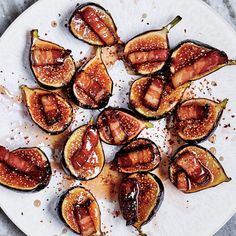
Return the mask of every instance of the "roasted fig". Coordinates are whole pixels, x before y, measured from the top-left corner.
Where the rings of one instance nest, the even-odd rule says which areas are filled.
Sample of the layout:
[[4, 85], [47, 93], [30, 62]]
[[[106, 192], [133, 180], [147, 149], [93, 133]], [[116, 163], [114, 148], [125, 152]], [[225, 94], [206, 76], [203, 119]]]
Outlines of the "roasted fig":
[[37, 191], [42, 189], [46, 187], [50, 181], [51, 175], [51, 169], [49, 161], [45, 154], [37, 147], [29, 148], [20, 148], [10, 152], [9, 150], [2, 146], [0, 146], [0, 184], [6, 187], [17, 190], [26, 191]]
[[98, 48], [96, 52], [96, 56], [88, 62], [82, 70], [78, 70], [75, 75], [75, 79], [73, 85], [73, 92], [76, 99], [80, 106], [84, 108], [97, 109], [102, 108], [106, 106], [112, 93], [113, 82], [108, 73], [106, 69], [105, 65], [102, 60], [101, 53], [101, 48]]
[[98, 131], [95, 125], [94, 126], [91, 121], [89, 124], [81, 126], [75, 130], [69, 138], [65, 145], [63, 155], [63, 163], [66, 168], [72, 176], [81, 180], [89, 180], [99, 175], [102, 170], [104, 165], [105, 159], [102, 146], [100, 140]]
[[103, 141], [109, 144], [115, 145], [119, 145], [124, 144], [136, 137], [137, 137], [140, 132], [145, 128], [150, 128], [154, 126], [150, 123], [146, 122], [135, 117], [133, 113], [126, 109], [108, 107], [102, 111], [98, 117], [97, 122], [97, 126], [99, 131], [100, 137]]
[[124, 50], [124, 58], [130, 67], [136, 72], [140, 74], [146, 75], [147, 74], [151, 74], [158, 71], [162, 69], [166, 62], [169, 56], [170, 51], [169, 47], [168, 34], [171, 28], [175, 26], [182, 18], [178, 16], [168, 24], [161, 29], [157, 30], [153, 30], [145, 32], [136, 36], [126, 43]]
[[144, 117], [150, 119], [159, 119], [165, 116], [169, 113], [173, 111], [176, 106], [180, 101], [185, 91], [190, 84], [191, 83], [187, 83], [175, 89], [170, 82], [164, 82], [167, 80], [162, 76], [158, 75], [151, 77], [143, 77], [134, 81], [131, 86], [129, 98], [130, 99], [129, 103], [130, 107]]
[[69, 28], [71, 32], [75, 37], [92, 45], [103, 46], [111, 46], [119, 42], [119, 38], [117, 34], [117, 29], [115, 24], [109, 12], [99, 5], [94, 3], [89, 2], [89, 3], [82, 4], [77, 7], [75, 11], [72, 15], [69, 22]]
[[67, 85], [71, 80], [75, 72], [75, 64], [73, 59], [71, 55], [71, 50], [66, 50], [62, 47], [54, 43], [40, 39], [38, 34], [38, 30], [32, 30], [31, 35], [32, 33], [32, 42], [30, 54], [30, 61], [32, 70], [35, 76], [37, 82], [42, 86], [49, 89], [56, 89]]
[[32, 120], [43, 130], [48, 133], [53, 134], [58, 134], [62, 132], [69, 126], [72, 121], [73, 115], [73, 110], [71, 105], [63, 98], [55, 92], [45, 90], [41, 89], [32, 89], [25, 86], [21, 86], [25, 96], [25, 100], [27, 108]]
[[70, 189], [61, 197], [59, 205], [59, 215], [65, 224], [72, 230], [82, 236], [93, 236], [91, 235], [101, 236], [103, 235], [101, 231], [101, 215], [98, 203], [94, 197], [89, 191], [82, 187], [74, 187]]
[[205, 140], [214, 130], [217, 126], [224, 109], [225, 109], [228, 100], [226, 99], [221, 102], [217, 102], [207, 99], [199, 98], [195, 98], [182, 102], [176, 111], [176, 115], [175, 124], [177, 132], [181, 139], [187, 142], [199, 142]]
[[116, 154], [115, 158], [115, 162], [118, 168], [119, 172], [126, 173], [134, 173], [139, 172], [150, 171], [156, 168], [159, 164], [161, 160], [161, 158], [159, 150], [155, 143], [148, 139], [140, 138], [130, 142], [126, 145], [120, 149], [120, 151]]
[[154, 217], [162, 202], [164, 197], [164, 187], [160, 179], [156, 175], [149, 173], [143, 174], [145, 173], [135, 173], [124, 178], [120, 184], [119, 197], [119, 202], [121, 211], [123, 216], [126, 221], [126, 225], [132, 225], [138, 230], [140, 230], [142, 225], [147, 223]]
[[193, 145], [188, 145], [180, 148], [170, 160], [169, 170], [169, 174], [171, 182], [180, 190], [186, 193], [191, 193], [206, 189], [220, 184], [232, 180], [226, 174], [223, 168], [219, 162], [211, 152], [204, 148], [199, 146]]
[[227, 59], [228, 57], [225, 52], [219, 50], [203, 43], [194, 41], [184, 41], [174, 49], [171, 56], [170, 68], [171, 76], [172, 83], [175, 88], [182, 85], [187, 82], [199, 79], [223, 67], [223, 66], [236, 64], [236, 61]]

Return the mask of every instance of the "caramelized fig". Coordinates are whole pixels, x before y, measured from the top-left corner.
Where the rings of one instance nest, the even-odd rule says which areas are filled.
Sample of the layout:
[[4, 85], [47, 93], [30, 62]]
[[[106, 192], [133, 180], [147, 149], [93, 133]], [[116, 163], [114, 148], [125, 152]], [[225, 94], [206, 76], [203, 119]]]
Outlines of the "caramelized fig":
[[97, 126], [99, 131], [100, 137], [103, 141], [109, 144], [115, 145], [119, 145], [124, 144], [136, 137], [137, 137], [140, 132], [145, 128], [150, 128], [154, 126], [150, 123], [146, 122], [135, 117], [133, 113], [126, 109], [120, 108], [116, 108], [108, 107], [102, 111], [98, 117], [97, 122]]
[[49, 89], [54, 89], [62, 87], [67, 85], [71, 80], [75, 72], [75, 64], [73, 59], [71, 55], [71, 50], [66, 50], [62, 47], [54, 43], [40, 39], [38, 34], [38, 30], [32, 30], [32, 42], [30, 54], [30, 61], [32, 70], [35, 76], [37, 82], [42, 86]]
[[112, 89], [113, 83], [108, 73], [105, 65], [102, 60], [101, 53], [101, 48], [97, 48], [96, 56], [88, 62], [82, 70], [77, 71], [75, 75], [75, 79], [73, 85], [73, 91], [74, 95], [80, 106], [84, 108], [97, 109], [102, 108], [106, 106], [112, 93]]
[[89, 191], [82, 187], [74, 187], [70, 189], [61, 197], [59, 205], [59, 215], [65, 224], [72, 230], [78, 234], [82, 236], [102, 236], [103, 234], [101, 231], [101, 215], [99, 205], [94, 197]]
[[105, 158], [100, 140], [98, 131], [95, 125], [91, 122], [86, 125], [84, 125], [76, 129], [69, 138], [65, 145], [63, 155], [63, 163], [66, 168], [72, 176], [81, 180], [89, 180], [99, 175], [103, 168], [105, 160]]
[[131, 86], [129, 98], [130, 99], [129, 103], [130, 107], [144, 117], [150, 119], [159, 119], [165, 116], [169, 113], [173, 111], [176, 106], [180, 101], [185, 91], [190, 84], [191, 83], [187, 83], [175, 89], [170, 82], [165, 82], [165, 77], [158, 75], [151, 77], [143, 77], [134, 81]]
[[147, 223], [154, 217], [162, 202], [164, 197], [164, 187], [160, 179], [156, 175], [149, 173], [143, 174], [145, 173], [135, 173], [124, 178], [120, 184], [119, 199], [120, 208], [123, 216], [126, 221], [126, 225], [132, 225], [138, 230], [140, 230], [142, 225]]
[[175, 88], [182, 85], [187, 82], [200, 79], [201, 78], [227, 65], [231, 65], [236, 64], [236, 61], [232, 60], [228, 60], [228, 57], [225, 52], [219, 50], [203, 43], [194, 41], [184, 41], [174, 49], [171, 56], [170, 68], [171, 76], [172, 83]]
[[214, 130], [217, 126], [224, 109], [225, 109], [228, 100], [226, 99], [221, 102], [217, 102], [207, 99], [199, 98], [191, 99], [183, 102], [179, 106], [176, 112], [176, 121], [175, 121], [177, 132], [181, 139], [187, 142], [199, 142], [205, 140]]
[[48, 133], [53, 134], [58, 134], [62, 132], [69, 126], [72, 121], [73, 115], [73, 110], [71, 105], [63, 98], [55, 92], [45, 90], [41, 89], [32, 89], [25, 86], [21, 86], [25, 96], [25, 100], [28, 111], [33, 121], [43, 130]]
[[77, 38], [83, 41], [92, 45], [103, 46], [111, 46], [119, 42], [119, 38], [117, 34], [117, 29], [115, 24], [109, 12], [99, 5], [94, 3], [88, 3], [82, 4], [77, 7], [75, 11], [72, 15], [69, 22], [69, 28], [72, 34]]
[[178, 16], [167, 25], [161, 29], [157, 30], [153, 30], [145, 32], [136, 36], [126, 43], [124, 50], [124, 57], [126, 61], [134, 71], [140, 74], [146, 75], [147, 74], [151, 74], [158, 71], [162, 69], [166, 62], [169, 56], [170, 51], [169, 47], [168, 34], [171, 28], [175, 26], [182, 18]]
[[116, 154], [115, 159], [116, 164], [117, 164], [119, 172], [126, 173], [134, 173], [139, 172], [150, 171], [156, 168], [159, 164], [161, 160], [161, 158], [159, 150], [155, 143], [148, 139], [140, 138], [130, 142], [120, 149], [120, 151]]
[[188, 145], [180, 148], [172, 158], [171, 157], [169, 168], [169, 174], [171, 182], [180, 190], [186, 193], [191, 193], [206, 189], [212, 187], [216, 186], [224, 182], [227, 182], [231, 180], [226, 174], [223, 168], [219, 162], [211, 152], [204, 148], [199, 146], [193, 145]]
[[0, 184], [6, 187], [17, 190], [26, 191], [37, 191], [42, 189], [46, 187], [50, 181], [51, 175], [51, 169], [49, 161], [45, 154], [37, 147], [27, 148], [20, 148], [10, 152], [9, 150], [2, 146], [0, 146]]

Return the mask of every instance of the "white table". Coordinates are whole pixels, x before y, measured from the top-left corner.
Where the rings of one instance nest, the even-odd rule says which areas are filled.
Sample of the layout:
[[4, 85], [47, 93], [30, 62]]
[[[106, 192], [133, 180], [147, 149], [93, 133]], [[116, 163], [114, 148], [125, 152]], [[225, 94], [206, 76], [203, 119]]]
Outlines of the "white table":
[[[0, 0], [0, 36], [4, 32], [11, 22], [27, 8], [38, 0]], [[236, 0], [202, 0], [210, 5], [224, 17], [234, 28], [236, 31]], [[4, 213], [0, 208], [0, 236], [25, 236], [25, 234], [20, 231], [10, 220]], [[223, 228], [214, 235], [216, 236], [236, 236], [236, 213]]]

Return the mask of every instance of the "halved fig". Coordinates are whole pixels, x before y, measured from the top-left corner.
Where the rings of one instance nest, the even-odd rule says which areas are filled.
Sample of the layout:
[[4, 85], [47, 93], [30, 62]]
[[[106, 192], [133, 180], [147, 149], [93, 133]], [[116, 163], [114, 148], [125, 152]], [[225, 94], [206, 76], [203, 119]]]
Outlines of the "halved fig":
[[82, 4], [77, 7], [75, 11], [72, 15], [69, 22], [69, 28], [72, 34], [77, 38], [83, 41], [92, 45], [103, 46], [111, 46], [119, 42], [119, 38], [117, 34], [117, 29], [112, 17], [109, 12], [99, 5], [94, 3], [89, 2], [89, 3]]
[[216, 186], [224, 182], [227, 182], [231, 180], [226, 174], [223, 168], [219, 162], [216, 158], [211, 152], [204, 148], [200, 146], [192, 145], [188, 145], [180, 148], [170, 160], [169, 170], [169, 174], [171, 182], [180, 190], [186, 193], [191, 193], [206, 189], [212, 187]]
[[49, 161], [46, 155], [40, 149], [36, 147], [28, 148], [20, 148], [13, 151], [10, 151], [4, 147], [0, 145], [0, 184], [11, 189], [19, 190], [24, 191], [38, 191], [46, 187], [50, 181], [51, 175], [51, 169]]
[[221, 102], [216, 102], [208, 99], [200, 98], [194, 98], [181, 103], [176, 111], [176, 119], [175, 123], [177, 132], [181, 139], [187, 142], [199, 142], [205, 140], [214, 130], [217, 126], [224, 109], [225, 109], [228, 100], [226, 99]]
[[103, 141], [109, 144], [115, 145], [119, 145], [124, 144], [136, 137], [137, 137], [142, 130], [146, 128], [150, 128], [154, 126], [149, 122], [144, 121], [139, 119], [135, 117], [133, 113], [126, 109], [121, 108], [117, 108], [109, 107], [105, 109], [99, 114], [97, 121], [97, 126], [99, 131], [100, 137]]
[[96, 200], [92, 194], [86, 189], [82, 187], [74, 187], [70, 189], [61, 197], [59, 205], [59, 215], [64, 223], [72, 230], [78, 234], [82, 236], [102, 236], [103, 234], [101, 231], [101, 215], [99, 206]]
[[158, 71], [162, 69], [166, 62], [169, 56], [170, 50], [169, 45], [168, 34], [171, 28], [175, 26], [182, 18], [179, 15], [168, 24], [161, 29], [148, 31], [143, 33], [136, 36], [126, 43], [124, 50], [124, 58], [130, 67], [136, 72], [140, 74], [146, 75], [147, 74], [151, 74]]
[[200, 79], [201, 78], [227, 65], [231, 65], [236, 64], [236, 60], [229, 60], [225, 52], [219, 50], [203, 43], [194, 41], [184, 41], [175, 48], [172, 53], [171, 58], [170, 66], [171, 78], [173, 85], [176, 88], [182, 85], [187, 82]]
[[126, 173], [132, 173], [150, 171], [156, 168], [159, 164], [161, 160], [161, 158], [159, 150], [156, 144], [150, 140], [148, 139], [140, 138], [130, 142], [120, 149], [120, 151], [116, 154], [115, 158], [115, 162], [118, 168], [119, 172]]
[[121, 211], [123, 216], [126, 221], [126, 225], [133, 225], [136, 229], [140, 231], [142, 225], [147, 223], [154, 217], [162, 202], [164, 197], [164, 187], [160, 179], [156, 175], [149, 173], [143, 174], [145, 173], [135, 173], [124, 178], [120, 184], [119, 197], [119, 202]]
[[80, 106], [84, 108], [97, 109], [102, 108], [106, 106], [112, 93], [113, 82], [108, 73], [105, 65], [103, 62], [101, 55], [101, 48], [97, 48], [96, 56], [88, 62], [82, 70], [78, 70], [75, 75], [75, 79], [73, 85], [73, 92], [76, 99]]
[[60, 88], [67, 85], [71, 80], [75, 72], [75, 64], [73, 59], [71, 55], [71, 51], [67, 50], [60, 46], [54, 43], [40, 39], [38, 34], [38, 30], [35, 29], [31, 31], [32, 37], [32, 43], [30, 53], [30, 58], [31, 68], [35, 76], [36, 81], [42, 86], [49, 89], [55, 89]]
[[73, 116], [73, 110], [71, 105], [63, 98], [55, 92], [45, 90], [41, 89], [32, 89], [26, 86], [21, 86], [22, 91], [24, 92], [26, 105], [32, 120], [43, 130], [48, 133], [53, 134], [58, 134], [64, 131], [71, 124]]
[[76, 129], [69, 138], [65, 145], [63, 153], [63, 163], [66, 168], [72, 176], [81, 180], [89, 180], [98, 176], [101, 172], [104, 166], [105, 158], [100, 140], [98, 131], [95, 125], [91, 122]]
[[165, 116], [169, 113], [173, 111], [176, 106], [180, 101], [186, 89], [189, 87], [190, 83], [187, 83], [175, 89], [173, 87], [171, 83], [166, 81], [164, 77], [159, 75], [157, 75], [152, 77], [148, 76], [149, 77], [143, 77], [134, 81], [131, 86], [129, 98], [129, 103], [130, 107], [144, 117], [150, 119], [159, 119]]

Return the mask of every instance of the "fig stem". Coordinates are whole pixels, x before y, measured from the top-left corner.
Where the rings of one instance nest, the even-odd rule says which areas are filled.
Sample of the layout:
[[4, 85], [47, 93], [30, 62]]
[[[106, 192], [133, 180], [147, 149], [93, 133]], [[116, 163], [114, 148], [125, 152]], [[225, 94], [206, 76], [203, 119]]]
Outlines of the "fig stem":
[[178, 16], [175, 17], [169, 24], [164, 27], [167, 31], [168, 33], [172, 27], [173, 28], [177, 23], [179, 23], [182, 19], [182, 17], [178, 15]]
[[228, 102], [228, 99], [226, 98], [221, 102], [220, 103], [220, 107], [223, 109], [225, 109]]
[[228, 65], [236, 65], [236, 60], [229, 60], [228, 63]]
[[94, 122], [94, 117], [92, 116], [89, 121], [89, 123], [91, 126]]
[[145, 124], [146, 128], [153, 128], [154, 127], [153, 123], [149, 122], [145, 122], [147, 123]]
[[33, 40], [34, 39], [39, 38], [38, 30], [37, 29], [33, 29], [31, 32]]

